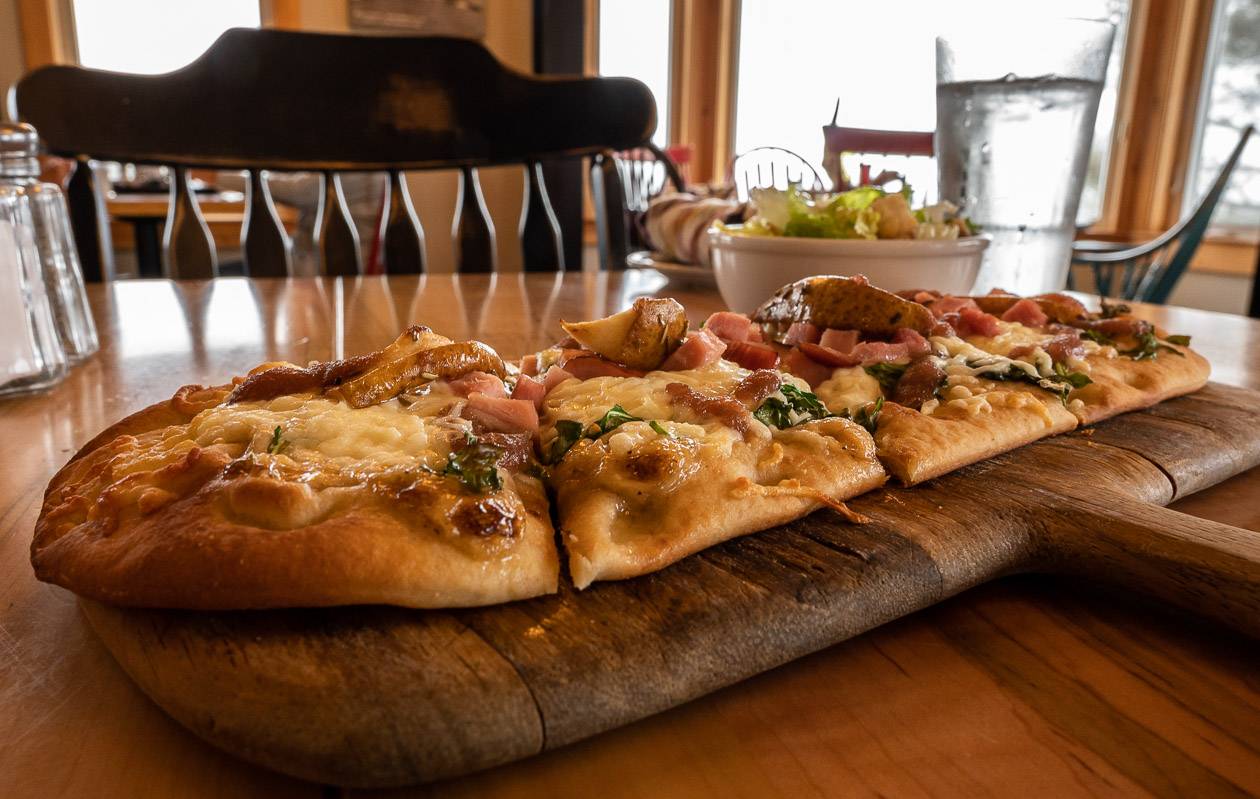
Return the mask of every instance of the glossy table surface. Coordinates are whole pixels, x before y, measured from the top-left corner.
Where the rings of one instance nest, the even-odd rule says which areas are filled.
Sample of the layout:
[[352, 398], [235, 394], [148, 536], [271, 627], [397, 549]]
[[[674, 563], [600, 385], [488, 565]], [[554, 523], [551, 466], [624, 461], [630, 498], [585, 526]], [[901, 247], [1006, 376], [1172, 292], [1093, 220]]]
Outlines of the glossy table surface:
[[[725, 797], [920, 796], [1239, 796], [1260, 794], [1260, 644], [1163, 609], [1145, 600], [1054, 578], [1020, 576], [989, 585], [698, 701], [572, 747], [449, 783], [394, 792], [390, 796], [721, 796]], [[643, 293], [675, 295], [698, 323], [723, 304], [714, 291], [669, 284], [653, 271], [615, 274], [524, 275], [198, 282], [134, 281], [89, 287], [102, 339], [102, 350], [47, 394], [0, 401], [0, 425], [7, 451], [0, 474], [0, 795], [18, 797], [323, 797], [344, 795], [339, 789], [310, 785], [247, 765], [204, 745], [143, 698], [92, 635], [69, 593], [34, 580], [28, 561], [29, 538], [46, 482], [74, 450], [107, 424], [188, 384], [220, 382], [261, 361], [327, 359], [382, 346], [409, 322], [424, 323], [453, 338], [478, 337], [509, 356], [532, 350], [559, 337], [559, 319], [593, 318], [618, 310]], [[1174, 332], [1189, 334], [1214, 366], [1214, 380], [1260, 389], [1260, 321], [1186, 309], [1143, 307], [1140, 311]], [[1174, 505], [1187, 513], [1260, 531], [1260, 470], [1254, 470]]]

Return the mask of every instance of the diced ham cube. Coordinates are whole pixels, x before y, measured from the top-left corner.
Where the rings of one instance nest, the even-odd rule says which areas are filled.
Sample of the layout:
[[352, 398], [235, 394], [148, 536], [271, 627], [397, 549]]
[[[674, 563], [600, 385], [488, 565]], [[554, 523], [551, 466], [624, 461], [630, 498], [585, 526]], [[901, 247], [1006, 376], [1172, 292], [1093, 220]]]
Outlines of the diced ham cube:
[[541, 411], [547, 389], [542, 379], [521, 374], [518, 379], [511, 396], [512, 399], [526, 400], [532, 402], [537, 411]]
[[934, 316], [941, 318], [947, 314], [959, 313], [964, 309], [978, 309], [976, 302], [969, 297], [945, 296], [932, 301], [929, 307]]
[[989, 337], [995, 337], [1001, 333], [1001, 329], [995, 316], [985, 313], [977, 308], [965, 307], [959, 313], [959, 320], [954, 325], [960, 336], [979, 335]]
[[448, 382], [453, 393], [466, 397], [474, 393], [480, 393], [492, 397], [505, 398], [507, 394], [503, 381], [497, 376], [482, 371], [472, 371]]
[[525, 399], [512, 399], [488, 396], [480, 393], [474, 393], [469, 396], [462, 413], [463, 417], [478, 423], [489, 431], [506, 433], [523, 432], [532, 433], [538, 431], [539, 419], [537, 411], [533, 402]]
[[833, 349], [819, 345], [802, 342], [798, 347], [799, 351], [811, 360], [832, 368], [851, 367], [860, 364], [861, 358], [858, 353], [843, 353]]
[[822, 331], [819, 327], [808, 322], [795, 322], [790, 325], [783, 339], [783, 343], [792, 346], [802, 342], [815, 343], [819, 343]]
[[667, 371], [698, 369], [720, 360], [728, 345], [707, 327], [702, 329], [690, 331], [683, 343], [663, 363], [660, 368]]
[[892, 342], [907, 345], [907, 355], [912, 358], [916, 358], [928, 354], [931, 350], [929, 342], [915, 330], [910, 328], [900, 328], [892, 337]]
[[728, 311], [723, 311], [712, 314], [706, 321], [702, 328], [727, 341], [749, 341], [754, 326], [746, 315]]
[[818, 345], [843, 353], [848, 353], [858, 344], [859, 331], [853, 330], [826, 329], [817, 341]]
[[807, 382], [811, 387], [815, 387], [831, 377], [834, 368], [820, 363], [807, 356], [799, 349], [794, 349], [784, 357], [783, 364], [788, 371]]
[[1025, 298], [1018, 301], [1003, 313], [1001, 319], [1008, 322], [1018, 323], [1030, 327], [1043, 327], [1048, 323], [1049, 319], [1035, 300]]
[[773, 368], [779, 364], [779, 353], [769, 345], [752, 342], [736, 342], [728, 344], [722, 357], [735, 363], [743, 368], [756, 370]]
[[548, 393], [564, 380], [573, 379], [574, 375], [559, 366], [552, 365], [543, 376], [543, 382], [546, 394]]
[[538, 354], [531, 354], [523, 357], [520, 363], [520, 370], [522, 374], [535, 377], [538, 373]]

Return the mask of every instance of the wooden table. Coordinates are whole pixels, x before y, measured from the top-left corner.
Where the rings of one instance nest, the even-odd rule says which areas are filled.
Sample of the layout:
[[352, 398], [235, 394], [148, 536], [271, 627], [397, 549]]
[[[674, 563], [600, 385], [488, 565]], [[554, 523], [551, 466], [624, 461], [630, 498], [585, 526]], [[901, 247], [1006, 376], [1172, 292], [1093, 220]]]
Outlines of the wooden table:
[[[1127, 596], [1053, 578], [1021, 577], [990, 585], [685, 706], [577, 745], [455, 782], [388, 794], [392, 796], [684, 796], [736, 797], [1089, 795], [1224, 796], [1260, 794], [1260, 644]], [[0, 478], [0, 795], [19, 797], [264, 796], [326, 797], [344, 794], [248, 766], [201, 743], [143, 698], [88, 630], [69, 592], [34, 581], [28, 561], [29, 541], [45, 482], [73, 451], [105, 425], [187, 383], [219, 381], [259, 361], [325, 359], [381, 346], [409, 321], [423, 322], [453, 337], [478, 337], [511, 355], [555, 340], [560, 318], [592, 318], [620, 309], [641, 293], [667, 293], [682, 300], [697, 323], [722, 304], [715, 293], [668, 285], [655, 272], [615, 274], [530, 275], [201, 282], [127, 281], [89, 287], [103, 349], [50, 393], [0, 403], [7, 457]], [[1145, 307], [1141, 311], [1176, 332], [1192, 334], [1221, 381], [1260, 389], [1260, 322], [1202, 311]], [[1254, 470], [1174, 505], [1184, 512], [1260, 531], [1260, 470]]]

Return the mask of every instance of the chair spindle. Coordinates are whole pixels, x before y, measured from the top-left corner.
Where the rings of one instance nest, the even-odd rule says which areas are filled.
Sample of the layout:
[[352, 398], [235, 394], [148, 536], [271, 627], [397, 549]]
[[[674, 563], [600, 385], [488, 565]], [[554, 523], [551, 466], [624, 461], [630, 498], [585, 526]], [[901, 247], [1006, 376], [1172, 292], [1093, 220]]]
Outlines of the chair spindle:
[[247, 187], [246, 207], [241, 234], [241, 246], [245, 267], [245, 274], [252, 277], [283, 277], [292, 273], [291, 241], [285, 230], [275, 207], [263, 170], [250, 170]]
[[565, 271], [562, 233], [548, 195], [541, 162], [526, 164], [524, 185], [525, 193], [519, 230], [523, 257], [523, 267], [525, 271]]
[[208, 279], [217, 275], [217, 252], [210, 232], [195, 196], [189, 185], [187, 167], [171, 167], [171, 195], [165, 227], [162, 256], [165, 276], [172, 279]]
[[391, 169], [385, 196], [381, 231], [382, 251], [384, 258], [383, 268], [386, 274], [418, 274], [426, 271], [424, 231], [413, 205], [407, 185], [405, 173]]
[[591, 162], [591, 175], [592, 201], [595, 210], [600, 270], [620, 270], [626, 267], [625, 260], [628, 250], [628, 222], [623, 212], [624, 198], [621, 176], [613, 153], [606, 151], [596, 155]]
[[494, 227], [485, 205], [476, 168], [466, 166], [461, 168], [456, 210], [452, 231], [456, 271], [473, 273], [497, 271], [496, 242]]
[[114, 248], [104, 200], [94, 168], [88, 158], [79, 158], [76, 162], [66, 190], [68, 209], [84, 279], [92, 282], [113, 280], [115, 276]]
[[322, 273], [327, 275], [354, 276], [362, 273], [362, 263], [358, 236], [344, 196], [339, 175], [333, 172], [325, 172], [322, 184], [315, 227], [315, 244], [319, 252]]

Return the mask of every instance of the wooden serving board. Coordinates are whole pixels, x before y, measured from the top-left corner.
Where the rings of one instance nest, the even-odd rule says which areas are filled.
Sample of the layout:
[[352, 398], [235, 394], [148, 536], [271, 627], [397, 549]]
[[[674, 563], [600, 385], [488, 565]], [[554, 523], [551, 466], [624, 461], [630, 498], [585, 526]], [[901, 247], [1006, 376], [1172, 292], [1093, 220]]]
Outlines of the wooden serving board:
[[1082, 431], [1038, 443], [912, 489], [891, 487], [850, 503], [874, 521], [862, 526], [846, 524], [830, 511], [707, 550], [654, 575], [502, 606], [460, 611], [418, 611], [386, 607], [210, 613], [121, 609], [82, 602], [92, 626], [127, 672], [156, 703], [200, 737], [245, 759], [319, 782], [364, 787], [409, 784], [471, 772], [567, 744], [669, 708], [837, 642], [1002, 575], [1035, 570], [1088, 575], [1153, 595], [1253, 635], [1260, 635], [1260, 534], [1179, 514], [1159, 506], [1260, 464], [1260, 393], [1214, 384], [1200, 392]]

